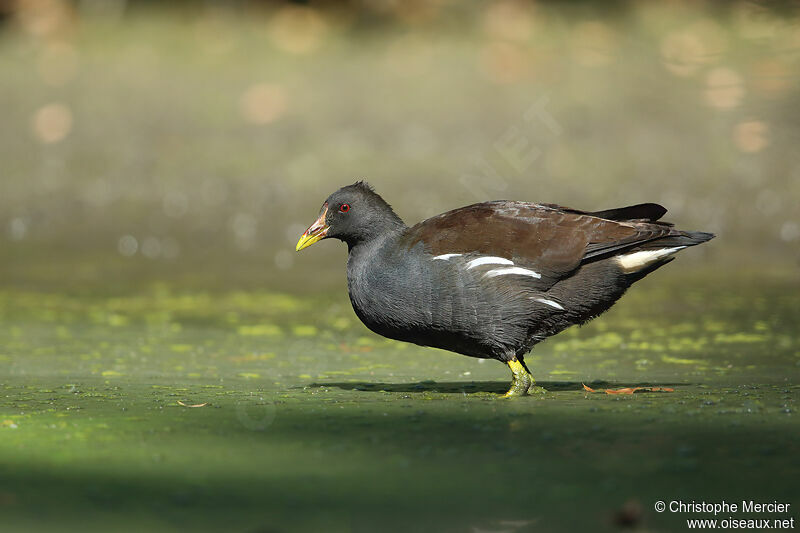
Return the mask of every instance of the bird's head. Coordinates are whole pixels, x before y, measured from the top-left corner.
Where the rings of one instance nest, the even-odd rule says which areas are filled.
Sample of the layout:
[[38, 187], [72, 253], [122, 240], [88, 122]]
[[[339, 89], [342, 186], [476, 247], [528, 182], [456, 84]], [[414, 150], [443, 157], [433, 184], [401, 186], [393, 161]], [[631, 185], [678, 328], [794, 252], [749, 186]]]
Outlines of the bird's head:
[[389, 205], [363, 180], [342, 188], [329, 196], [322, 206], [317, 220], [304, 232], [295, 249], [299, 251], [321, 240], [332, 237], [346, 242], [350, 248], [362, 242], [368, 241], [394, 228], [404, 227], [402, 220], [397, 216]]

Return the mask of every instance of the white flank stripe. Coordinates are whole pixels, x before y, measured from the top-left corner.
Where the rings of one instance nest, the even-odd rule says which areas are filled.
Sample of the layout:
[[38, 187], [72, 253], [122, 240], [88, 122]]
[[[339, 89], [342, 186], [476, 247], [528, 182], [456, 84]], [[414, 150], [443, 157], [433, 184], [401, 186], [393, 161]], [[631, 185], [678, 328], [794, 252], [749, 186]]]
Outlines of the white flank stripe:
[[489, 256], [490, 257], [481, 257], [470, 261], [467, 265], [467, 269], [471, 269], [481, 265], [488, 264], [513, 265], [513, 262], [505, 258]]
[[564, 310], [564, 307], [555, 301], [543, 298], [535, 298], [535, 300], [542, 303], [550, 306], [560, 310]]
[[632, 273], [640, 270], [657, 261], [661, 260], [674, 253], [686, 247], [684, 246], [678, 246], [680, 247], [666, 248], [655, 250], [641, 251], [616, 257], [616, 259], [624, 273]]
[[434, 257], [433, 260], [447, 260], [453, 257], [457, 257], [463, 255], [459, 253], [449, 253], [451, 254], [447, 254], [439, 255]]
[[534, 271], [518, 267], [512, 267], [510, 268], [504, 268], [494, 269], [489, 271], [484, 274], [485, 277], [493, 277], [503, 275], [521, 275], [528, 276], [536, 278], [541, 278], [540, 274]]

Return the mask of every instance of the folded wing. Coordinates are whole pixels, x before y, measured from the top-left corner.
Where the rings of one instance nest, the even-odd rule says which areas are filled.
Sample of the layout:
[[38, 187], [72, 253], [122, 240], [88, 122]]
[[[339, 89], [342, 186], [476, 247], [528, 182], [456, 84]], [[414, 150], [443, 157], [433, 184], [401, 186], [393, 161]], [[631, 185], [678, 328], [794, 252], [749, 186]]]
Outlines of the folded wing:
[[538, 290], [546, 290], [555, 283], [577, 269], [583, 263], [644, 248], [650, 243], [678, 238], [687, 235], [658, 220], [667, 210], [656, 204], [645, 204], [596, 212], [585, 212], [554, 205], [504, 201], [494, 201], [463, 207], [426, 220], [411, 228], [405, 236], [405, 244], [410, 248], [421, 245], [434, 257], [447, 257], [460, 254], [476, 261], [483, 257], [498, 258], [510, 261], [492, 272], [496, 275], [503, 273], [514, 274], [513, 268], [523, 269], [540, 275], [529, 277]]

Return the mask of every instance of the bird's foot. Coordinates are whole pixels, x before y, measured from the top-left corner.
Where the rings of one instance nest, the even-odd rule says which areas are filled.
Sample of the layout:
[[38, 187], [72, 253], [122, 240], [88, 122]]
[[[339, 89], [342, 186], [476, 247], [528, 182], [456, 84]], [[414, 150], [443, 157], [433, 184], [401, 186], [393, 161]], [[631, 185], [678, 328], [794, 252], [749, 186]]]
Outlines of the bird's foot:
[[524, 366], [517, 360], [515, 359], [507, 362], [507, 363], [512, 373], [512, 383], [508, 392], [502, 397], [507, 398], [527, 395], [529, 390], [535, 383], [535, 382], [532, 376]]

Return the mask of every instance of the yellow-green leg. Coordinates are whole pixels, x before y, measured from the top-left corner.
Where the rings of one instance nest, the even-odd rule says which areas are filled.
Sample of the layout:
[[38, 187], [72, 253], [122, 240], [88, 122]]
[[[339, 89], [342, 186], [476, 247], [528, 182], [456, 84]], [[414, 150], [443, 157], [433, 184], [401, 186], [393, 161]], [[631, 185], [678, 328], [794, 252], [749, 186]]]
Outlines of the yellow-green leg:
[[534, 379], [523, 364], [519, 360], [515, 359], [507, 362], [507, 363], [512, 373], [512, 381], [511, 386], [507, 393], [503, 396], [507, 398], [511, 397], [527, 395], [529, 390], [535, 383]]

